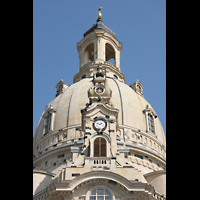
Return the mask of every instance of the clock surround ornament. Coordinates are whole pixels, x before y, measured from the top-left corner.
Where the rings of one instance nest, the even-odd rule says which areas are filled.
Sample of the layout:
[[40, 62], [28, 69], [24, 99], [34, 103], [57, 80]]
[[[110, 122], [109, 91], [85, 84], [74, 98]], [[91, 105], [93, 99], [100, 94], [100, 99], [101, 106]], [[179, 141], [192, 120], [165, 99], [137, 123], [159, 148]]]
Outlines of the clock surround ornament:
[[102, 86], [97, 85], [99, 86], [95, 87], [95, 93], [98, 95], [102, 95], [105, 91], [105, 86], [102, 85]]

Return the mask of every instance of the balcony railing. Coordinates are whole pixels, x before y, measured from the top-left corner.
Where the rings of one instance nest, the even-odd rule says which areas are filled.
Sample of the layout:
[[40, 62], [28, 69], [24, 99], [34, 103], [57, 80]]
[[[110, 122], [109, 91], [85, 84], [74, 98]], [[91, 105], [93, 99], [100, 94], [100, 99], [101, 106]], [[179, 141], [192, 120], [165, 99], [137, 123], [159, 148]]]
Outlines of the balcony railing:
[[[81, 71], [91, 65], [96, 65], [95, 61], [91, 61], [93, 62], [89, 62], [85, 64], [81, 67]], [[110, 66], [118, 70], [118, 69], [115, 64], [107, 61], [105, 61], [102, 63]]]
[[96, 165], [108, 166], [114, 164], [115, 164], [115, 159], [111, 159], [111, 157], [85, 157], [85, 165], [95, 166]]

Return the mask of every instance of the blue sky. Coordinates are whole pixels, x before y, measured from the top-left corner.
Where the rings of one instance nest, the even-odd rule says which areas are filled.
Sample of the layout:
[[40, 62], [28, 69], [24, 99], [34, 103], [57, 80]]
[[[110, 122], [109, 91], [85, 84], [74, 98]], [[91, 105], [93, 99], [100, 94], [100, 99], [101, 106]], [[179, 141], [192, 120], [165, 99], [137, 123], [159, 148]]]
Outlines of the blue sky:
[[66, 0], [33, 0], [33, 135], [41, 115], [44, 110], [46, 105], [55, 98], [56, 90], [55, 85], [62, 79], [67, 83], [72, 85], [74, 75], [78, 72], [79, 64], [78, 52], [75, 45], [83, 38], [83, 33], [89, 29], [92, 25], [96, 23], [97, 17], [97, 11], [100, 6], [103, 7], [102, 11], [102, 17], [103, 23], [116, 33], [116, 37], [123, 45], [121, 56], [121, 72], [126, 76], [126, 84], [130, 85], [138, 79], [143, 84], [144, 88], [143, 94], [145, 99], [153, 106], [161, 122], [166, 135], [166, 0], [76, 0], [72, 1]]

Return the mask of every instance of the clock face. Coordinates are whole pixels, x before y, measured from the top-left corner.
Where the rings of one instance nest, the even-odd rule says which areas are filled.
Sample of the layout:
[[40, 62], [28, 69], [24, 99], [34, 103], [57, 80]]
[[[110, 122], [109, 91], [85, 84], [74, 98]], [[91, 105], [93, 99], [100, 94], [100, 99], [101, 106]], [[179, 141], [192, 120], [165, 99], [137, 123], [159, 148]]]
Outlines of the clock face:
[[107, 125], [106, 121], [102, 119], [98, 119], [94, 121], [96, 122], [93, 123], [93, 128], [97, 131], [101, 130], [100, 131], [106, 130], [105, 129]]

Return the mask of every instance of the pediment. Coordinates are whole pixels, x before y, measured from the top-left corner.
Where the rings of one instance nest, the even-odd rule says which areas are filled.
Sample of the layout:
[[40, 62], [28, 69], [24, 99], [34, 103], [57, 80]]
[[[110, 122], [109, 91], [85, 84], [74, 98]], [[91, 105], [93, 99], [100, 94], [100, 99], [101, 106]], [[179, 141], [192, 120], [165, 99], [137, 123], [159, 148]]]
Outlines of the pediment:
[[93, 116], [99, 113], [103, 115], [113, 116], [117, 116], [117, 115], [119, 111], [119, 110], [115, 108], [108, 105], [109, 104], [100, 103], [96, 102], [98, 103], [93, 103], [90, 107], [86, 108], [86, 111], [85, 111], [87, 114], [87, 116]]
[[92, 121], [97, 117], [103, 117], [104, 119], [108, 118], [106, 119], [112, 122], [110, 123], [116, 122], [116, 128], [118, 125], [118, 114], [119, 110], [115, 108], [110, 106], [110, 105], [102, 103], [103, 102], [96, 102], [98, 103], [94, 103], [88, 107], [85, 108], [81, 110], [82, 116], [82, 128], [84, 131], [84, 127], [87, 126], [91, 127], [92, 125]]

